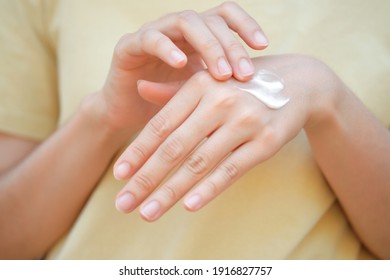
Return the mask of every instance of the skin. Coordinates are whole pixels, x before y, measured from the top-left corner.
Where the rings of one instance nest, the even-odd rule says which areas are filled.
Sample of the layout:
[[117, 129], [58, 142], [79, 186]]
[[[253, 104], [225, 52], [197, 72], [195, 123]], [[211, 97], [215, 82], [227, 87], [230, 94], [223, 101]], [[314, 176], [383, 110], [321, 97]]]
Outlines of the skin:
[[[115, 49], [112, 65], [105, 85], [101, 90], [87, 97], [71, 120], [41, 144], [14, 136], [0, 135], [0, 150], [7, 156], [2, 161], [2, 171], [0, 179], [0, 214], [0, 223], [2, 230], [0, 234], [0, 258], [35, 258], [41, 256], [71, 225], [112, 158], [133, 134], [146, 124], [145, 128], [121, 156], [114, 168], [115, 176], [129, 181], [117, 197], [117, 208], [126, 213], [140, 207], [141, 216], [148, 221], [156, 221], [183, 195], [185, 207], [192, 211], [200, 209], [252, 167], [271, 157], [303, 128], [309, 139], [316, 160], [344, 208], [354, 228], [368, 248], [379, 257], [390, 258], [390, 230], [388, 208], [390, 197], [388, 185], [390, 164], [389, 153], [390, 134], [326, 66], [314, 59], [296, 55], [256, 58], [252, 63], [255, 67], [270, 68], [284, 79], [290, 102], [282, 110], [270, 110], [251, 96], [233, 88], [223, 81], [233, 76], [244, 81], [251, 77], [240, 72], [239, 61], [247, 56], [237, 44], [226, 44], [217, 39], [226, 56], [232, 74], [218, 73], [218, 61], [223, 53], [213, 48], [200, 48], [191, 45], [190, 40], [182, 40], [190, 37], [185, 24], [169, 24], [169, 17], [177, 17], [178, 21], [192, 21], [196, 16], [191, 11], [180, 14], [174, 14], [142, 28], [137, 33], [125, 35]], [[178, 45], [187, 56], [172, 63], [169, 58]], [[219, 22], [228, 7], [237, 9], [229, 3], [214, 10]], [[162, 186], [158, 185], [182, 159], [184, 163]], [[260, 28], [253, 24], [253, 30], [249, 27], [250, 47]], [[200, 57], [208, 66], [210, 72], [202, 71]], [[21, 150], [15, 155], [9, 148], [10, 143]], [[173, 28], [179, 26], [179, 31], [167, 34], [170, 30], [162, 22]], [[51, 165], [52, 161], [60, 162], [54, 170]], [[130, 195], [130, 201], [121, 199], [123, 195]], [[157, 205], [157, 210], [152, 216], [150, 210]], [[230, 49], [235, 55], [229, 53], [227, 45], [236, 47]], [[206, 174], [212, 167], [216, 167], [215, 172]], [[73, 159], [77, 154], [83, 154], [82, 158]], [[205, 39], [205, 46], [213, 46]], [[232, 22], [226, 25], [234, 30]], [[163, 78], [159, 73], [168, 73]], [[175, 37], [179, 33], [188, 35]]]
[[[224, 81], [232, 76], [244, 81], [251, 77], [254, 67], [242, 44], [233, 37], [232, 31], [237, 32], [250, 47], [261, 50], [267, 46], [267, 42], [258, 24], [236, 4], [228, 2], [201, 14], [190, 11], [170, 14], [156, 21], [147, 24], [134, 33], [124, 35], [119, 41], [114, 51], [110, 71], [102, 89], [86, 97], [72, 118], [42, 143], [14, 135], [0, 134], [0, 240], [0, 259], [32, 259], [41, 257], [59, 237], [63, 235], [74, 222], [86, 201], [119, 149], [155, 115], [159, 107], [141, 98], [137, 91], [137, 82], [141, 77], [160, 82], [173, 82], [187, 79], [206, 65], [215, 79]], [[240, 22], [246, 22], [245, 27], [241, 27]]]
[[[184, 207], [191, 211], [195, 211], [203, 207], [252, 167], [270, 158], [303, 129], [308, 137], [315, 159], [342, 205], [350, 221], [361, 239], [373, 253], [382, 258], [390, 258], [390, 225], [389, 221], [390, 189], [388, 183], [390, 179], [390, 133], [364, 106], [329, 68], [315, 59], [297, 55], [255, 58], [254, 63], [258, 68], [271, 69], [285, 81], [286, 94], [292, 100], [280, 110], [270, 109], [250, 95], [242, 92], [225, 82], [216, 81], [206, 72], [198, 72], [175, 93], [171, 86], [145, 81], [139, 84], [140, 93], [159, 104], [166, 102], [158, 93], [163, 92], [165, 97], [172, 96], [168, 103], [152, 119], [121, 156], [114, 167], [116, 178], [129, 180], [117, 197], [117, 209], [128, 214], [138, 207], [142, 218], [148, 221], [156, 221], [184, 196]], [[177, 167], [176, 171], [170, 174]]]

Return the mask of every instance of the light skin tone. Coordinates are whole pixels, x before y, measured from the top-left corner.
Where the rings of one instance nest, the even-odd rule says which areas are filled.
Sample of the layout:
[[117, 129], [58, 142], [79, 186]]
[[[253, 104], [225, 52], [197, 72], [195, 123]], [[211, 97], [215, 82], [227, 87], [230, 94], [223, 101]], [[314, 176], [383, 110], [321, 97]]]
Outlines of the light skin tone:
[[[296, 55], [255, 58], [254, 63], [258, 68], [271, 69], [284, 80], [286, 94], [292, 100], [280, 110], [272, 110], [250, 95], [232, 87], [229, 83], [216, 81], [206, 72], [201, 72], [192, 77], [176, 94], [172, 86], [144, 81], [139, 84], [140, 94], [157, 104], [167, 103], [119, 158], [114, 168], [116, 178], [129, 180], [117, 197], [117, 208], [127, 214], [138, 207], [142, 218], [148, 221], [154, 221], [158, 219], [184, 196], [184, 207], [191, 211], [195, 211], [203, 207], [251, 168], [271, 157], [304, 128], [316, 160], [360, 238], [373, 253], [382, 258], [390, 258], [390, 225], [389, 221], [390, 189], [388, 183], [390, 179], [390, 133], [364, 106], [329, 68], [315, 59]], [[179, 166], [175, 173], [170, 171]]]
[[[250, 78], [254, 69], [253, 64], [243, 46], [232, 36], [232, 31], [237, 32], [251, 48], [261, 50], [267, 46], [267, 41], [259, 25], [244, 11], [238, 6], [232, 3], [227, 3], [201, 14], [189, 11], [171, 14], [144, 26], [137, 32], [123, 36], [115, 48], [110, 71], [102, 89], [86, 97], [72, 118], [42, 143], [21, 137], [0, 133], [0, 229], [0, 258], [40, 258], [55, 241], [69, 229], [101, 177], [116, 154], [134, 134], [140, 130], [158, 110], [160, 107], [146, 101], [137, 93], [137, 81], [141, 78], [164, 82], [178, 81], [187, 79], [206, 65], [215, 79], [224, 81], [232, 76], [244, 81]], [[241, 27], [240, 22], [246, 22], [245, 28]]]
[[[0, 136], [0, 151], [12, 156], [9, 142], [20, 150], [12, 161], [0, 163], [3, 169], [0, 179], [0, 213], [13, 213], [0, 216], [1, 227], [8, 229], [1, 232], [0, 252], [9, 254], [0, 257], [15, 258], [39, 258], [72, 223], [114, 155], [136, 131], [146, 125], [138, 137], [119, 158], [114, 170], [116, 178], [129, 180], [117, 198], [117, 208], [127, 213], [139, 207], [142, 217], [148, 221], [158, 220], [183, 195], [185, 208], [192, 211], [200, 209], [252, 167], [270, 157], [304, 128], [307, 134], [316, 160], [340, 201], [357, 233], [370, 250], [380, 257], [390, 258], [390, 225], [384, 221], [389, 220], [390, 191], [386, 184], [389, 180], [390, 159], [384, 155], [389, 154], [390, 134], [367, 110], [326, 66], [314, 59], [296, 55], [258, 58], [247, 64], [255, 67], [240, 67], [241, 58], [247, 59], [247, 54], [235, 44], [228, 44], [217, 38], [231, 70], [229, 75], [219, 58], [226, 59], [218, 49], [197, 47], [182, 40], [181, 32], [191, 37], [183, 24], [179, 32], [166, 34], [171, 26], [169, 16], [134, 33], [123, 37], [116, 48], [108, 77], [103, 89], [85, 99], [79, 110], [71, 120], [37, 148], [37, 143], [16, 137], [4, 135]], [[268, 68], [284, 79], [290, 102], [281, 110], [271, 110], [250, 95], [242, 92], [223, 81], [233, 76], [244, 81], [250, 78], [254, 68]], [[260, 49], [266, 46], [256, 43], [260, 30], [256, 25], [241, 32], [248, 45]], [[182, 158], [185, 163], [160, 186], [160, 182]], [[183, 60], [172, 54], [177, 51], [173, 41], [187, 54]], [[194, 13], [179, 14], [179, 20], [193, 20]], [[203, 71], [199, 58], [204, 60], [210, 72]], [[218, 15], [217, 23], [223, 17], [218, 9], [211, 12]], [[60, 162], [56, 169], [52, 169], [52, 161]], [[84, 154], [75, 162], [74, 154]], [[120, 200], [124, 195], [131, 196], [129, 200]], [[229, 27], [237, 31], [233, 23], [228, 23]], [[174, 82], [188, 80], [184, 85]], [[208, 175], [208, 171], [215, 167], [215, 171]], [[173, 40], [167, 41], [161, 33]], [[228, 51], [227, 45], [236, 46]], [[148, 47], [156, 44], [162, 48]], [[164, 78], [160, 73], [168, 73]]]

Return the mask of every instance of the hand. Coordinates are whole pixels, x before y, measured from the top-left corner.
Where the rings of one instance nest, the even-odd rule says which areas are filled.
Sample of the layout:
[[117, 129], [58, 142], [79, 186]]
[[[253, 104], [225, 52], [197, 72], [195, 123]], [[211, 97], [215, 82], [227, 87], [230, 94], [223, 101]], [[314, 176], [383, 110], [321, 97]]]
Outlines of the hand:
[[144, 79], [158, 82], [171, 82], [185, 80], [192, 76], [195, 72], [203, 70], [205, 64], [214, 79], [225, 80], [233, 75], [240, 80], [248, 80], [255, 69], [245, 49], [233, 34], [234, 30], [251, 47], [255, 49], [264, 49], [268, 43], [257, 22], [236, 4], [228, 2], [201, 14], [189, 11], [170, 14], [156, 21], [146, 24], [135, 33], [124, 35], [118, 43], [115, 49], [109, 74], [102, 91], [103, 101], [107, 118], [110, 124], [116, 127], [135, 127], [139, 129], [156, 113], [158, 108], [142, 99], [137, 93], [137, 83], [140, 79]]
[[335, 84], [330, 70], [314, 59], [298, 56], [277, 56], [260, 58], [255, 62], [259, 67], [271, 70], [284, 79], [286, 94], [292, 99], [286, 106], [278, 110], [271, 110], [251, 95], [231, 86], [229, 83], [216, 81], [206, 72], [198, 72], [183, 86], [151, 121], [120, 157], [114, 167], [116, 178], [130, 180], [117, 196], [116, 205], [119, 210], [126, 213], [132, 211], [142, 203], [140, 207], [141, 216], [148, 221], [155, 221], [187, 193], [183, 204], [188, 210], [195, 211], [204, 206], [251, 168], [271, 157], [303, 128], [321, 121], [332, 101], [331, 86]]

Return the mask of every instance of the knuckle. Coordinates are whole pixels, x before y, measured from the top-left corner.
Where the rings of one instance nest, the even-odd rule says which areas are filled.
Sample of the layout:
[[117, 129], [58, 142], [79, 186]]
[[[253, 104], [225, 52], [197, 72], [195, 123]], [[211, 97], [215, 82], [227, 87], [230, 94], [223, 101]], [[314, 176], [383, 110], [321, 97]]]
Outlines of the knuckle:
[[163, 36], [162, 34], [157, 31], [153, 29], [147, 29], [140, 34], [140, 40], [142, 45], [145, 46], [150, 46], [151, 49], [160, 49], [169, 41], [167, 37]]
[[212, 96], [214, 99], [213, 103], [214, 107], [219, 108], [217, 109], [227, 110], [232, 108], [237, 102], [238, 95], [233, 93], [233, 94], [229, 92], [224, 92], [220, 94], [215, 94]]
[[205, 22], [209, 25], [219, 24], [224, 22], [224, 20], [221, 16], [217, 15], [213, 15], [215, 14], [211, 15], [207, 15], [203, 17]]
[[142, 145], [138, 143], [134, 143], [131, 147], [130, 151], [131, 153], [131, 154], [135, 155], [136, 158], [140, 161], [141, 161], [146, 158], [146, 153], [145, 149]]
[[279, 143], [279, 137], [277, 131], [273, 127], [268, 125], [262, 129], [262, 142], [268, 147], [270, 151], [274, 151], [278, 147]]
[[149, 175], [141, 173], [134, 176], [134, 182], [136, 186], [140, 191], [149, 193], [150, 192], [154, 189], [154, 185]]
[[162, 185], [161, 190], [163, 193], [169, 200], [174, 201], [178, 200], [180, 198], [178, 193], [175, 187], [169, 184], [167, 184], [163, 186]]
[[219, 6], [222, 12], [229, 12], [233, 10], [238, 8], [239, 7], [238, 4], [232, 1], [226, 1], [224, 2]]
[[208, 71], [200, 71], [198, 72], [192, 76], [191, 81], [195, 83], [197, 85], [202, 88], [207, 86], [209, 87], [215, 82]]
[[221, 191], [221, 188], [217, 186], [217, 184], [211, 180], [207, 180], [206, 182], [205, 180], [205, 183], [212, 197], [214, 197], [218, 195]]
[[149, 128], [153, 135], [156, 136], [161, 139], [161, 138], [165, 138], [169, 132], [170, 131], [169, 126], [168, 118], [166, 117], [164, 113], [161, 112], [158, 114], [150, 120], [149, 124]]
[[212, 39], [208, 39], [200, 44], [201, 45], [201, 49], [206, 52], [219, 51], [221, 48], [221, 46], [218, 40], [214, 38]]
[[141, 44], [145, 45], [146, 44], [150, 41], [150, 38], [152, 38], [154, 31], [153, 33], [152, 29], [146, 28], [141, 31], [140, 31], [139, 35], [139, 39], [141, 43]]
[[207, 170], [208, 164], [208, 160], [206, 156], [201, 154], [193, 154], [195, 155], [191, 155], [185, 163], [185, 166], [190, 173], [194, 175], [198, 175], [203, 173]]
[[178, 19], [179, 23], [181, 26], [190, 24], [193, 20], [199, 17], [199, 16], [195, 11], [191, 10], [186, 10], [177, 14]]
[[229, 42], [228, 42], [226, 46], [226, 50], [230, 53], [236, 52], [239, 53], [245, 53], [245, 50], [243, 46], [239, 41], [234, 40]]
[[203, 70], [205, 71], [200, 71], [194, 74], [193, 75], [186, 84], [197, 89], [194, 93], [200, 96], [206, 95], [205, 91], [202, 89], [206, 88], [210, 89], [214, 87], [216, 82], [209, 72], [210, 71]]
[[229, 17], [235, 14], [236, 11], [242, 11], [247, 15], [241, 18], [240, 19], [240, 24], [243, 26], [253, 27], [254, 22], [253, 18], [248, 15], [240, 6], [240, 5], [236, 3], [233, 1], [226, 1], [219, 6], [220, 14], [224, 16], [225, 17]]
[[124, 58], [127, 54], [127, 48], [128, 42], [131, 38], [132, 34], [128, 33], [121, 36], [121, 37], [114, 48], [114, 57], [118, 58], [120, 60]]
[[259, 124], [259, 119], [260, 119], [258, 115], [255, 111], [247, 109], [240, 112], [240, 115], [236, 117], [236, 125], [240, 127], [245, 126], [249, 126], [256, 125], [258, 122]]
[[220, 171], [222, 175], [226, 180], [228, 182], [235, 180], [239, 173], [239, 169], [237, 165], [233, 163], [223, 163], [219, 168]]
[[177, 136], [172, 135], [172, 136], [167, 139], [163, 144], [161, 147], [161, 151], [160, 155], [163, 160], [168, 162], [170, 163], [174, 162], [182, 156], [184, 149], [184, 147], [182, 143]]

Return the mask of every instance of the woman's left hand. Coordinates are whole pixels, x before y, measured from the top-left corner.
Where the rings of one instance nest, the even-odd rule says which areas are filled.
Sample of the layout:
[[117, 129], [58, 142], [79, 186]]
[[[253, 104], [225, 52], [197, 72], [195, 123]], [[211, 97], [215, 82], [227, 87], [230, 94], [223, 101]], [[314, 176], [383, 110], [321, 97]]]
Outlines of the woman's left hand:
[[[302, 128], [319, 119], [321, 108], [326, 108], [326, 102], [332, 95], [320, 94], [321, 83], [325, 67], [313, 59], [295, 55], [287, 56], [263, 57], [254, 62], [259, 68], [271, 69], [285, 81], [285, 94], [292, 99], [286, 106], [278, 110], [274, 110], [267, 107], [253, 96], [234, 87], [228, 82], [215, 81], [207, 71], [199, 72], [187, 81], [184, 85], [159, 112], [151, 120], [116, 162], [114, 169], [115, 177], [122, 180], [130, 179], [117, 196], [116, 205], [119, 210], [126, 213], [133, 211], [140, 205], [141, 216], [148, 221], [155, 221], [187, 193], [183, 205], [190, 211], [198, 210], [218, 195], [251, 168], [274, 155], [280, 148], [297, 135]], [[140, 92], [146, 91], [145, 95], [152, 99], [153, 94], [147, 93], [147, 89], [160, 88], [147, 82], [143, 89], [140, 85]]]

